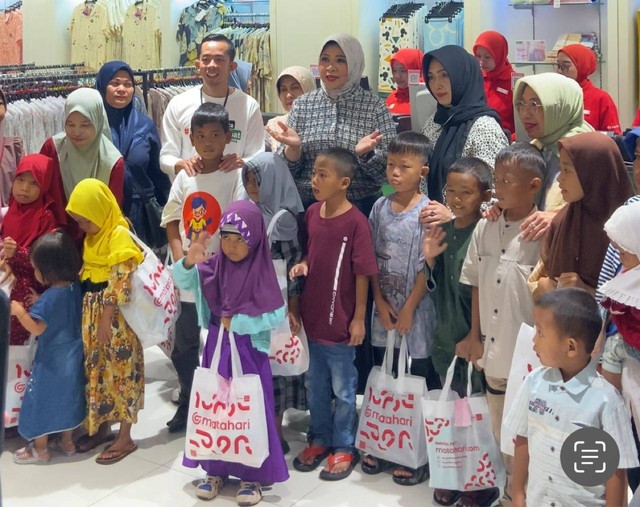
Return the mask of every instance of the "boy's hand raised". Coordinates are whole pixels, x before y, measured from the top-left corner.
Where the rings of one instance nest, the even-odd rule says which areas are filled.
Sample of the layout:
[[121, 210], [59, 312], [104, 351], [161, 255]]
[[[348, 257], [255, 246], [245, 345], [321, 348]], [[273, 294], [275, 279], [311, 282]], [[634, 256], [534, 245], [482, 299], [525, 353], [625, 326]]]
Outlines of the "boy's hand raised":
[[185, 268], [190, 269], [198, 263], [203, 261], [207, 258], [206, 251], [206, 246], [211, 236], [208, 232], [199, 233], [195, 240], [191, 241], [187, 254], [183, 262]]
[[293, 279], [300, 276], [307, 276], [308, 274], [308, 265], [306, 262], [302, 262], [293, 266], [289, 273], [289, 279]]
[[435, 258], [444, 252], [447, 248], [448, 244], [444, 242], [447, 234], [439, 225], [433, 225], [424, 233], [422, 243], [422, 249], [425, 260], [431, 268], [435, 263]]

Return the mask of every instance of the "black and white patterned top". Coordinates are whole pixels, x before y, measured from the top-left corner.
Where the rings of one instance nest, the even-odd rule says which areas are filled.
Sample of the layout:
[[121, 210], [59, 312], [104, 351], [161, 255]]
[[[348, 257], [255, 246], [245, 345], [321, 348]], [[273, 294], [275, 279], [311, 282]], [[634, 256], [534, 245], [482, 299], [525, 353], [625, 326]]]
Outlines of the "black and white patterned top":
[[[382, 140], [373, 153], [359, 159], [359, 165], [354, 180], [346, 193], [350, 200], [358, 200], [377, 194], [386, 180], [386, 158], [388, 142], [396, 136], [395, 124], [383, 101], [378, 97], [357, 85], [343, 95], [336, 101], [332, 101], [321, 88], [297, 98], [288, 117], [288, 125], [296, 131], [302, 140], [302, 157], [296, 162], [287, 162], [303, 201], [312, 201], [311, 178], [315, 158], [320, 151], [334, 147], [342, 147], [354, 153], [357, 143], [365, 136], [379, 130], [382, 136]], [[283, 152], [285, 147], [281, 147], [279, 153]]]
[[[501, 127], [495, 119], [489, 116], [480, 116], [473, 124], [470, 130], [462, 152], [461, 157], [476, 157], [484, 161], [494, 170], [495, 159], [498, 152], [509, 144], [509, 142]], [[435, 123], [433, 114], [426, 121], [422, 133], [429, 138], [434, 147], [442, 131], [442, 125]], [[426, 177], [421, 184], [421, 191], [426, 194]]]

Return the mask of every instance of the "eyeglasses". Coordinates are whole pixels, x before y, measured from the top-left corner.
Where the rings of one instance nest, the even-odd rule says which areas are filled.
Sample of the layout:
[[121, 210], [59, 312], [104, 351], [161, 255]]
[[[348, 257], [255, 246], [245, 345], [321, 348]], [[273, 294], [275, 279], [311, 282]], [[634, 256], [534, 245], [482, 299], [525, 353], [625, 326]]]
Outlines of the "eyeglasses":
[[534, 114], [538, 112], [542, 108], [542, 104], [534, 101], [527, 103], [521, 100], [516, 102], [515, 107], [519, 114], [520, 113], [526, 112], [530, 114]]
[[556, 72], [561, 72], [562, 74], [566, 74], [570, 71], [573, 66], [574, 65], [570, 62], [565, 62], [561, 63], [557, 62], [553, 64], [553, 68], [554, 68]]

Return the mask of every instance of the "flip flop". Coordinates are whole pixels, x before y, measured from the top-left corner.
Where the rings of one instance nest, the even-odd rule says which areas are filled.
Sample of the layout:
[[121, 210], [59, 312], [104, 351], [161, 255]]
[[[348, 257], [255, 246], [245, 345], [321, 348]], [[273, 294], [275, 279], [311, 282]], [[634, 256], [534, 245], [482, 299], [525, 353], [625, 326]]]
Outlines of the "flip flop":
[[67, 457], [69, 457], [74, 456], [77, 452], [76, 448], [74, 446], [74, 449], [70, 451], [63, 448], [60, 439], [55, 439], [52, 443], [52, 445], [53, 449]]
[[105, 437], [101, 437], [97, 434], [92, 436], [86, 434], [80, 437], [76, 443], [76, 453], [85, 453], [90, 451], [101, 445], [115, 440], [116, 436], [114, 433], [111, 433]]
[[[96, 463], [103, 465], [108, 465], [116, 463], [120, 461], [138, 449], [138, 447], [135, 443], [133, 446], [128, 449], [119, 451], [110, 451], [111, 446], [107, 446], [96, 458]], [[106, 453], [110, 453], [114, 456], [107, 458], [101, 458], [101, 456]]]
[[498, 487], [468, 492], [463, 493], [456, 504], [457, 506], [468, 507], [491, 507], [500, 497], [500, 491]]
[[[462, 495], [462, 492], [455, 490], [434, 489], [433, 498], [434, 502], [439, 505], [446, 506], [451, 506], [455, 504], [459, 500]], [[445, 501], [440, 498], [435, 494], [439, 492], [444, 492], [448, 493], [452, 495], [449, 499], [449, 501]]]
[[412, 475], [408, 477], [400, 477], [393, 474], [393, 481], [397, 484], [405, 486], [413, 486], [425, 481], [429, 476], [429, 470], [428, 463], [416, 469], [412, 469], [407, 467], [402, 466], [397, 469], [406, 471], [411, 473]]
[[[320, 479], [328, 481], [338, 481], [347, 478], [351, 473], [359, 460], [359, 454], [355, 454], [351, 452], [340, 452], [333, 454], [329, 454], [328, 461], [329, 470], [322, 470], [319, 475]], [[345, 470], [337, 473], [333, 473], [330, 471], [335, 464], [345, 462], [349, 463], [349, 467]]]
[[[293, 465], [296, 470], [303, 472], [309, 472], [316, 469], [326, 457], [330, 455], [330, 448], [322, 446], [307, 446], [302, 452], [302, 460], [297, 457], [293, 459]], [[307, 463], [308, 458], [313, 458], [312, 463]]]
[[[40, 455], [35, 448], [34, 444], [30, 444], [20, 449], [13, 454], [13, 459], [14, 463], [19, 464], [40, 464], [47, 463], [50, 459], [48, 452], [44, 455]], [[20, 454], [24, 456], [20, 458]]]
[[[369, 454], [368, 454], [362, 458], [361, 465], [362, 472], [368, 475], [376, 475], [393, 466], [394, 465], [390, 462], [381, 458], [377, 458]], [[368, 464], [366, 460], [375, 460], [375, 465]]]

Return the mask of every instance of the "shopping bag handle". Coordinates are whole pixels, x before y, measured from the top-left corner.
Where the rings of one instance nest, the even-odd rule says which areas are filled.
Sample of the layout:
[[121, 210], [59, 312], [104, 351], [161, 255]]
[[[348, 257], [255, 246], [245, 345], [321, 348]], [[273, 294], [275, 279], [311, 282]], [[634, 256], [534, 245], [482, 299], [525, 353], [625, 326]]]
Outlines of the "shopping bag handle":
[[[451, 390], [451, 386], [452, 382], [456, 364], [460, 356], [454, 356], [453, 360], [448, 368], [445, 379], [445, 383], [440, 394], [439, 403], [443, 403], [447, 401]], [[473, 363], [470, 361], [468, 361], [467, 384], [467, 390], [466, 397], [470, 397], [472, 384], [471, 379], [473, 371]]]
[[[129, 229], [125, 228], [129, 234], [136, 245], [146, 254], [153, 253], [149, 247], [134, 233]], [[123, 228], [125, 227], [120, 225], [117, 227], [121, 227]]]
[[392, 375], [392, 370], [394, 351], [395, 346], [396, 330], [391, 330], [387, 332], [386, 349], [381, 368], [382, 372], [388, 375]]
[[222, 343], [224, 332], [224, 326], [220, 322], [218, 337], [210, 365], [209, 370], [218, 375], [219, 365], [221, 357], [221, 351]]
[[231, 351], [231, 360], [232, 374], [232, 378], [238, 378], [244, 375], [243, 370], [239, 353], [237, 347], [237, 345], [234, 333], [230, 329], [228, 333], [230, 343]]
[[400, 392], [404, 392], [404, 384], [405, 378], [408, 372], [409, 355], [408, 346], [407, 342], [406, 335], [402, 335], [399, 353], [398, 370], [397, 384]]

